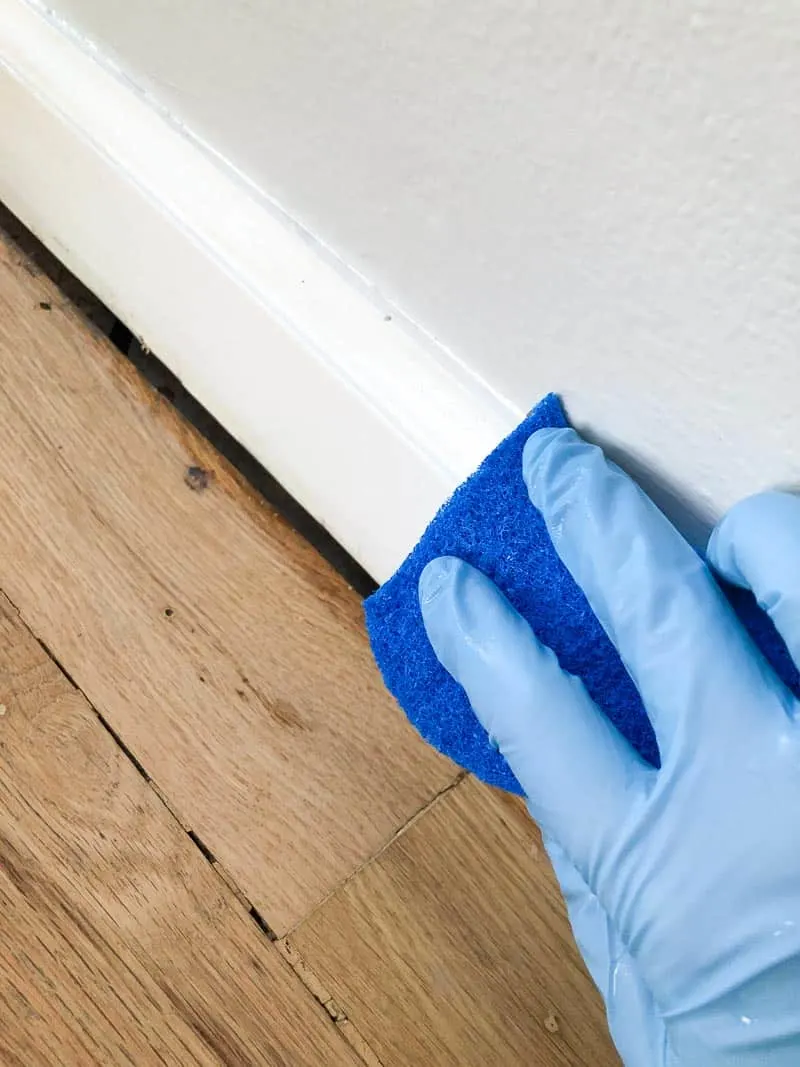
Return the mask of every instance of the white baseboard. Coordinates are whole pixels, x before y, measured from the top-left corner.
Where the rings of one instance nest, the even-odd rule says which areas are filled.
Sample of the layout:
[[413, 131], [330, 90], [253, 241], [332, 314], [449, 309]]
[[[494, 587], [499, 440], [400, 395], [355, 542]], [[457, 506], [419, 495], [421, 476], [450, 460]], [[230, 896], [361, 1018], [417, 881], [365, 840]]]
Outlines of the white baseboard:
[[403, 558], [441, 502], [521, 415], [373, 292], [214, 153], [164, 113], [72, 31], [54, 22], [45, 8], [22, 0], [0, 0], [0, 199], [166, 363], [192, 393], [378, 581], [386, 578]]

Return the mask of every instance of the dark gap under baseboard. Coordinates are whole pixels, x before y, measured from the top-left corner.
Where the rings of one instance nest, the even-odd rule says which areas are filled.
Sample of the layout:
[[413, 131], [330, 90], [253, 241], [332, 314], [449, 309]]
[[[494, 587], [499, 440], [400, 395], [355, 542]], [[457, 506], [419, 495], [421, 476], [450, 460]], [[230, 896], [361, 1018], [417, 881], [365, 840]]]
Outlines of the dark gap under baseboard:
[[133, 337], [127, 349], [120, 348], [146, 380], [194, 426], [248, 481], [342, 576], [363, 597], [370, 595], [377, 587], [373, 579], [325, 529], [287, 491], [183, 386], [179, 380], [155, 355], [145, 348]]
[[128, 327], [123, 323], [77, 279], [38, 240], [4, 205], [0, 204], [0, 228], [40, 270], [54, 281], [65, 295], [92, 324], [104, 332], [119, 351], [128, 358], [147, 381], [231, 463], [266, 501], [283, 515], [286, 519], [342, 576], [359, 595], [366, 597], [376, 589], [376, 583], [357, 562], [211, 414], [184, 387], [178, 378], [151, 352], [143, 346]]

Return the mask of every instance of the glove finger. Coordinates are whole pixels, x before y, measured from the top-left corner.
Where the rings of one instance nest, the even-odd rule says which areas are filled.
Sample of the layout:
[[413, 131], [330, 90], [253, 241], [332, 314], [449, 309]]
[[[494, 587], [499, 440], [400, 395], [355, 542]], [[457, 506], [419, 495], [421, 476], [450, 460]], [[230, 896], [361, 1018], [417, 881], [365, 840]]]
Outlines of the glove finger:
[[526, 443], [522, 464], [531, 502], [541, 511], [556, 549], [619, 652], [640, 693], [656, 732], [663, 762], [679, 757], [673, 746], [676, 738], [693, 750], [719, 728], [718, 707], [731, 708], [724, 728], [735, 728], [734, 715], [751, 716], [758, 701], [742, 701], [741, 693], [765, 694], [776, 681], [759, 657], [753, 656], [750, 642], [704, 563], [638, 486], [597, 448], [585, 442], [572, 430], [539, 430]]
[[713, 532], [707, 548], [708, 561], [720, 575], [733, 584], [752, 590], [762, 608], [768, 613], [782, 637], [796, 665], [800, 666], [800, 498], [787, 493], [767, 492], [749, 498], [734, 506], [723, 518]]
[[529, 626], [488, 578], [459, 559], [444, 557], [427, 564], [419, 583], [421, 609], [428, 637], [440, 662], [464, 689], [479, 721], [497, 744], [527, 795], [532, 814], [549, 835], [557, 838], [587, 871], [603, 852], [603, 844], [629, 812], [636, 797], [643, 795], [655, 772], [645, 764], [597, 708], [578, 679], [562, 671], [553, 652], [538, 641]]

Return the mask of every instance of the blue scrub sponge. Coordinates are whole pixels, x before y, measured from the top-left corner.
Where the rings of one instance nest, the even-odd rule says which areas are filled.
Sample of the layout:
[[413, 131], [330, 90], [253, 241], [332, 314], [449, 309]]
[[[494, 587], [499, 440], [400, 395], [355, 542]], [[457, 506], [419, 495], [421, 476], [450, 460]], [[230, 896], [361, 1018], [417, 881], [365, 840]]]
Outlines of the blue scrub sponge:
[[[529, 436], [538, 428], [568, 425], [558, 397], [550, 395], [506, 438], [440, 510], [399, 570], [365, 602], [365, 611], [372, 648], [386, 684], [423, 737], [449, 757], [490, 784], [521, 794], [516, 778], [475, 717], [463, 690], [438, 662], [427, 638], [418, 604], [417, 583], [425, 563], [440, 555], [457, 555], [489, 576], [530, 624], [540, 640], [554, 650], [564, 670], [580, 677], [593, 699], [642, 756], [658, 766], [659, 756], [655, 736], [632, 680], [583, 595], [557, 556], [539, 512], [530, 503], [522, 475], [522, 450]], [[748, 592], [725, 588], [736, 611], [781, 678], [800, 696], [798, 673], [778, 633]]]

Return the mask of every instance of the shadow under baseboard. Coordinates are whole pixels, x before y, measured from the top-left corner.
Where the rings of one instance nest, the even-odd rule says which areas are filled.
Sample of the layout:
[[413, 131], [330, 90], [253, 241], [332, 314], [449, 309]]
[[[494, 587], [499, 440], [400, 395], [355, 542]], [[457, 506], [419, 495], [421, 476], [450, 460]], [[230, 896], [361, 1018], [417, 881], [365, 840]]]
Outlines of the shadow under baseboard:
[[375, 590], [377, 584], [357, 562], [211, 414], [185, 388], [178, 378], [151, 352], [144, 347], [128, 327], [70, 272], [5, 206], [0, 203], [0, 230], [46, 275], [59, 287], [64, 295], [91, 325], [102, 332], [152, 386], [225, 457], [267, 502], [279, 512], [341, 575], [360, 596], [366, 597]]

